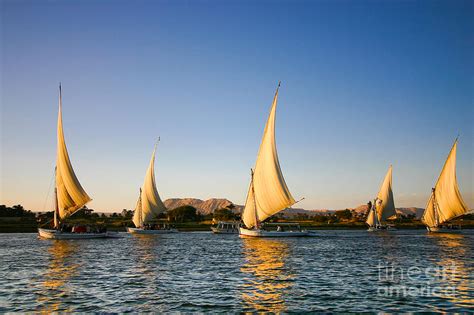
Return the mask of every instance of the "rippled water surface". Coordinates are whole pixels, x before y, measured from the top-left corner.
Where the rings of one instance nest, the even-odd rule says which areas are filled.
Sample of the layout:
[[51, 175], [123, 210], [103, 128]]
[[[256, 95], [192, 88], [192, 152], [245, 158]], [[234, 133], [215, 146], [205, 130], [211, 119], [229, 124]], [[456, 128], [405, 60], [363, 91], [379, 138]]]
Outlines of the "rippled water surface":
[[400, 231], [384, 234], [371, 234], [364, 231], [318, 231], [318, 237], [291, 239], [241, 239], [236, 235], [215, 235], [208, 233], [181, 233], [173, 235], [142, 236], [126, 235], [119, 239], [62, 241], [38, 240], [36, 234], [0, 234], [0, 311], [102, 311], [111, 312], [134, 311], [280, 311], [326, 310], [331, 311], [474, 311], [474, 234], [470, 230], [458, 235], [450, 234], [429, 235], [422, 231]]

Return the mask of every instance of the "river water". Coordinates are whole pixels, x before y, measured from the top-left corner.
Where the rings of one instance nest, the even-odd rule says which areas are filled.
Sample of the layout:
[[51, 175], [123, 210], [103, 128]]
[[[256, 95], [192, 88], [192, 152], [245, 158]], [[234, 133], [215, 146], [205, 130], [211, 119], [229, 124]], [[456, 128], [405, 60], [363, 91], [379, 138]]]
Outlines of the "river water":
[[318, 231], [317, 237], [306, 238], [258, 239], [241, 239], [236, 235], [216, 235], [201, 232], [154, 236], [125, 235], [118, 239], [61, 241], [39, 240], [35, 234], [0, 234], [0, 311], [102, 311], [106, 312], [145, 311], [222, 312], [253, 311], [291, 312], [308, 311], [368, 311], [383, 312], [444, 311], [453, 312], [474, 311], [474, 231], [463, 231], [462, 235], [448, 234], [429, 235], [424, 231], [400, 231], [377, 234], [360, 231]]

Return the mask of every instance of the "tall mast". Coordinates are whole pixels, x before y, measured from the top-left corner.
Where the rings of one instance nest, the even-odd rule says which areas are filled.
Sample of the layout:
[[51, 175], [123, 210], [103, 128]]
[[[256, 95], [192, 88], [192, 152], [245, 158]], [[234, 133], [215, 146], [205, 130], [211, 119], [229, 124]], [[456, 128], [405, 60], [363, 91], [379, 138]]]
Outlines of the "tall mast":
[[253, 198], [254, 207], [255, 211], [255, 217], [256, 227], [259, 228], [260, 224], [257, 211], [256, 199], [255, 195], [254, 184], [254, 172], [252, 168], [251, 171], [251, 186]]
[[[59, 229], [60, 224], [59, 217], [59, 212], [58, 197], [56, 183], [56, 179], [55, 181], [55, 203], [54, 220], [54, 227], [55, 229]], [[56, 174], [56, 170], [55, 168], [55, 172]]]
[[[57, 186], [57, 165], [55, 167], [55, 202], [54, 221], [54, 227], [55, 229], [59, 229], [60, 224], [59, 207], [58, 197]], [[59, 111], [61, 111], [62, 103], [62, 96], [61, 81], [59, 84]], [[57, 160], [56, 163], [57, 164]]]
[[137, 208], [138, 214], [138, 218], [141, 226], [143, 226], [142, 213], [142, 200], [141, 198], [142, 190], [140, 187], [139, 192], [139, 194], [138, 209]]
[[377, 196], [374, 200], [372, 207], [374, 213], [375, 225], [377, 228], [380, 224], [380, 222], [378, 217], [377, 208], [377, 203], [378, 199]]
[[432, 188], [433, 207], [433, 208], [435, 220], [435, 226], [437, 226], [439, 225], [439, 221], [438, 206], [436, 200], [435, 188]]

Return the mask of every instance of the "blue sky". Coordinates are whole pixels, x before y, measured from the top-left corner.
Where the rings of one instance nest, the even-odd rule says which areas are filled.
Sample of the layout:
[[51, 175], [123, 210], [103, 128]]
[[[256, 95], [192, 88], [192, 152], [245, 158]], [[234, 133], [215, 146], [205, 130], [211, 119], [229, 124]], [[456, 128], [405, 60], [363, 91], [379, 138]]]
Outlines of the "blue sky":
[[47, 196], [55, 162], [58, 81], [63, 83], [63, 115], [66, 140], [76, 174], [93, 200], [90, 206], [99, 211], [115, 211], [134, 206], [156, 138], [161, 137], [156, 160], [157, 185], [162, 198], [183, 197], [207, 198], [224, 197], [242, 205], [248, 188], [249, 170], [254, 164], [264, 126], [277, 82], [282, 80], [277, 117], [277, 142], [281, 165], [288, 185], [296, 199], [307, 197], [299, 206], [310, 209], [355, 207], [374, 197], [390, 163], [394, 166], [394, 192], [396, 206], [424, 206], [455, 137], [460, 134], [457, 175], [462, 194], [470, 207], [474, 207], [474, 105], [474, 2], [468, 1], [101, 1], [2, 1], [1, 6], [2, 31], [1, 46], [1, 203], [22, 205], [35, 210], [49, 209], [53, 202]]

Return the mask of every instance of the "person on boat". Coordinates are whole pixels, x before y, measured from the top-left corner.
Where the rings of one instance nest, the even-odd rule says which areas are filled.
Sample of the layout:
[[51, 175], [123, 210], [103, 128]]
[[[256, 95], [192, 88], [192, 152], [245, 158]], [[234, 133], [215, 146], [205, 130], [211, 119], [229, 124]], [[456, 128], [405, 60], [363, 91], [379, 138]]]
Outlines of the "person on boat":
[[372, 203], [369, 199], [369, 203], [368, 201], [367, 206], [368, 211], [370, 211], [372, 208]]
[[376, 207], [379, 200], [378, 197], [376, 197], [373, 202], [372, 205], [373, 210], [376, 211]]
[[60, 231], [63, 232], [71, 232], [71, 227], [67, 224], [62, 224], [60, 228]]
[[86, 233], [87, 231], [87, 230], [86, 226], [85, 226], [79, 225], [81, 226], [78, 226], [76, 230], [78, 234], [79, 233]]

